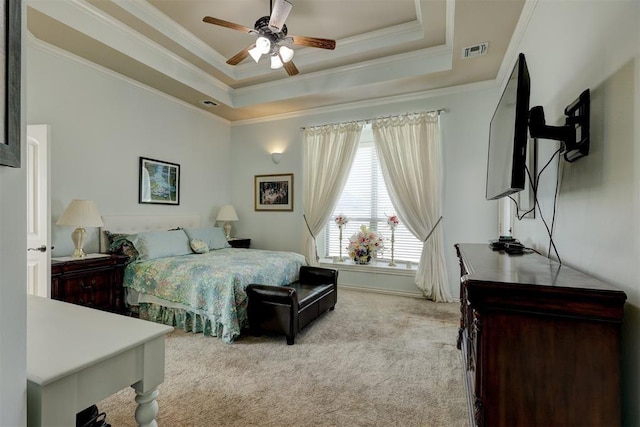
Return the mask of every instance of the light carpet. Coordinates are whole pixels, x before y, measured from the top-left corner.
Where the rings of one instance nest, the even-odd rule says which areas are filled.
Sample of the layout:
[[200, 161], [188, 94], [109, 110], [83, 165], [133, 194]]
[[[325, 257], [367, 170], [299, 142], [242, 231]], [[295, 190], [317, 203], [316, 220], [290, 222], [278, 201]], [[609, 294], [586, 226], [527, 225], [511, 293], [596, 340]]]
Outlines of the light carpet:
[[[233, 344], [224, 344], [220, 339], [176, 330], [166, 337], [166, 380], [160, 387], [158, 425], [163, 426], [431, 426], [468, 426], [461, 357], [455, 346], [460, 315], [458, 303], [436, 303], [421, 299], [340, 289], [336, 309], [320, 317], [297, 335], [295, 345], [288, 346], [283, 336], [243, 336]], [[128, 388], [98, 403], [99, 409], [107, 413], [107, 421], [114, 427], [134, 426], [135, 392]]]

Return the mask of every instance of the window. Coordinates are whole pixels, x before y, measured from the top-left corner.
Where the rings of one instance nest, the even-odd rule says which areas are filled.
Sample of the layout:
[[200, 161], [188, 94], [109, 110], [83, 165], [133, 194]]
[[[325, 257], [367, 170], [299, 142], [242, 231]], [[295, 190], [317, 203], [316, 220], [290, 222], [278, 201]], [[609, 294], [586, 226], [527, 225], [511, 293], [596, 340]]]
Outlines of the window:
[[[347, 247], [349, 243], [349, 239], [363, 224], [383, 235], [385, 239], [385, 248], [382, 254], [378, 253], [378, 259], [391, 260], [391, 230], [387, 223], [388, 216], [396, 213], [389, 196], [380, 168], [373, 141], [373, 135], [370, 125], [366, 125], [363, 130], [356, 157], [352, 166], [346, 185], [325, 229], [325, 257], [339, 256], [340, 249], [339, 230], [334, 221], [335, 217], [340, 214], [346, 215], [350, 222], [343, 228], [342, 245], [342, 256], [348, 259]], [[399, 261], [419, 262], [423, 244], [406, 229], [405, 224], [401, 223], [395, 228], [394, 245], [394, 260]]]

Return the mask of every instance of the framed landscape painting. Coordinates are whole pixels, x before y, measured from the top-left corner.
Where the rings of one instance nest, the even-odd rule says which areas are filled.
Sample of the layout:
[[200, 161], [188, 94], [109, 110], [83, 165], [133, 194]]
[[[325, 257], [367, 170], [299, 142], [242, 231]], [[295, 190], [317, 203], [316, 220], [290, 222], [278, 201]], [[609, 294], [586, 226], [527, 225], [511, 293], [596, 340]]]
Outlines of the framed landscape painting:
[[180, 189], [180, 165], [173, 163], [140, 157], [139, 176], [139, 203], [152, 204], [158, 204], [179, 205]]
[[254, 187], [255, 211], [293, 211], [293, 174], [278, 174], [276, 175], [255, 175], [255, 189]]

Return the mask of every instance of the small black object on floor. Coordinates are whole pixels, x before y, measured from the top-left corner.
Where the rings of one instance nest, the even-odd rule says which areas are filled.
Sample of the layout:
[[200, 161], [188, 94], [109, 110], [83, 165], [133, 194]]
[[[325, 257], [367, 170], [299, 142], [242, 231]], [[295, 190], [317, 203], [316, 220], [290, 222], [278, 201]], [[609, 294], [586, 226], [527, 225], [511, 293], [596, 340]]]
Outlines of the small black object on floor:
[[112, 427], [106, 421], [106, 413], [100, 412], [95, 404], [76, 414], [76, 427]]

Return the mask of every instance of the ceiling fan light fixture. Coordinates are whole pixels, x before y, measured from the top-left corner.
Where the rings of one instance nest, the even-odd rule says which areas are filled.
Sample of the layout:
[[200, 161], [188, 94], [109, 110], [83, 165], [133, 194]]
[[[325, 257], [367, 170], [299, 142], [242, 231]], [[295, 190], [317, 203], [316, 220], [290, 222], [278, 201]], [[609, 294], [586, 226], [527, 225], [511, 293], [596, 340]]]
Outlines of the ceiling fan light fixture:
[[251, 56], [256, 63], [258, 63], [262, 55], [262, 53], [260, 49], [256, 46], [251, 49], [248, 50], [249, 55]]
[[280, 46], [279, 51], [279, 55], [282, 62], [287, 63], [287, 62], [291, 61], [294, 55], [294, 50], [286, 46]]
[[283, 63], [282, 61], [277, 54], [273, 54], [275, 55], [271, 55], [271, 64], [270, 68], [273, 69], [279, 69], [283, 67]]
[[268, 38], [261, 36], [256, 41], [256, 49], [257, 47], [260, 53], [264, 54], [268, 53], [271, 49], [271, 42]]

